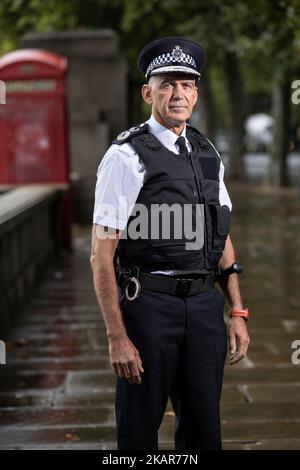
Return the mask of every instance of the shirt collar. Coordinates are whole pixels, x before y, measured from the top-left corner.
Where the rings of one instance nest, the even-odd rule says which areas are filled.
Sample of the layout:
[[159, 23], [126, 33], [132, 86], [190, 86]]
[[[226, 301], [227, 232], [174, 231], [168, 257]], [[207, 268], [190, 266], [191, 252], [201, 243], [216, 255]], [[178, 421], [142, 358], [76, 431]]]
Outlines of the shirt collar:
[[[152, 114], [150, 118], [147, 122], [149, 126], [149, 130], [165, 147], [174, 152], [178, 154], [178, 148], [175, 144], [179, 136], [169, 129], [157, 122]], [[180, 136], [182, 136], [186, 139], [186, 143], [189, 149], [189, 143], [186, 137], [186, 125], [184, 128]]]

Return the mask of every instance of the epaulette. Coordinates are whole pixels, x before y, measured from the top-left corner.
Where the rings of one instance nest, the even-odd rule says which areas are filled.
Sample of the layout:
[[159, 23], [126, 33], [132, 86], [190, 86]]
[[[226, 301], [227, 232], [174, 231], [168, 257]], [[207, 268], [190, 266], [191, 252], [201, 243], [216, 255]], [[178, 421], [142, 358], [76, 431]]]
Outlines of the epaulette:
[[131, 128], [125, 131], [121, 132], [118, 136], [113, 142], [113, 144], [120, 144], [118, 145], [125, 143], [137, 135], [144, 132], [148, 130], [148, 124], [146, 123], [142, 123], [139, 125]]

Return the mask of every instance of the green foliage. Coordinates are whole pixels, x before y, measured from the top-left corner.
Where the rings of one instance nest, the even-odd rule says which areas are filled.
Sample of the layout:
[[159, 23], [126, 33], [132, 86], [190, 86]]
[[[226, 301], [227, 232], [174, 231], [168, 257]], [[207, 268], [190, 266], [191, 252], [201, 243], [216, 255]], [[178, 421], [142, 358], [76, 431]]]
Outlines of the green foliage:
[[0, 14], [1, 48], [5, 50], [14, 47], [24, 33], [31, 31], [112, 28], [121, 34], [121, 45], [131, 64], [135, 64], [137, 54], [143, 45], [154, 38], [172, 35], [186, 35], [202, 43], [207, 50], [210, 63], [217, 65], [223, 60], [225, 51], [234, 52], [254, 76], [256, 84], [261, 76], [268, 77], [271, 69], [278, 79], [289, 69], [299, 68], [300, 60], [300, 7], [299, 0], [256, 0], [255, 3], [244, 0], [234, 2], [227, 0], [156, 0], [73, 0], [66, 1], [57, 0], [0, 0]]
[[294, 79], [299, 78], [300, 72], [300, 0], [257, 0], [253, 2], [241, 0], [235, 2], [227, 0], [122, 0], [0, 0], [0, 54], [18, 47], [21, 36], [30, 31], [75, 30], [111, 28], [119, 33], [122, 52], [128, 60], [133, 80], [138, 83], [143, 79], [136, 66], [137, 54], [144, 45], [155, 38], [176, 35], [184, 35], [200, 42], [207, 51], [210, 76], [216, 102], [216, 109], [224, 109], [226, 105], [222, 80], [222, 66], [226, 52], [232, 52], [239, 58], [246, 94], [255, 96], [268, 95], [275, 81], [280, 81], [290, 77]]
[[0, 5], [0, 47], [3, 52], [15, 48], [18, 44], [21, 36], [27, 32], [32, 31], [73, 30], [78, 30], [102, 28], [112, 28], [120, 32], [121, 19], [123, 15], [124, 2], [120, 0], [72, 0], [68, 1], [56, 0], [1, 0]]

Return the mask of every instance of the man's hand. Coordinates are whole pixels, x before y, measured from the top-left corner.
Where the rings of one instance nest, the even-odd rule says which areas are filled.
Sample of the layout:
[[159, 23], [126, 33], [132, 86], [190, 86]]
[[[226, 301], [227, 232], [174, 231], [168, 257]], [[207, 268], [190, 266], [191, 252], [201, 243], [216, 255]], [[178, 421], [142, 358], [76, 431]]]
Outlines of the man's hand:
[[244, 319], [240, 317], [235, 317], [230, 319], [228, 326], [228, 337], [230, 353], [230, 365], [234, 364], [245, 358], [250, 340], [246, 323]]
[[109, 339], [109, 351], [110, 361], [115, 374], [126, 379], [129, 383], [134, 384], [134, 383], [139, 384], [141, 383], [141, 378], [140, 373], [144, 372], [141, 359], [138, 351], [130, 340], [126, 334], [123, 333], [115, 337]]

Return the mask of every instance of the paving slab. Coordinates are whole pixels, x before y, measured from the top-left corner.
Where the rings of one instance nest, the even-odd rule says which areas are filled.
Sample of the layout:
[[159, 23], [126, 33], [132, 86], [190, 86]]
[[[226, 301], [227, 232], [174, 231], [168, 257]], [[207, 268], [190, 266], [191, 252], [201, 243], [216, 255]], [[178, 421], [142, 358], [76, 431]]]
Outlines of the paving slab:
[[[0, 367], [0, 449], [116, 449], [114, 415], [115, 379], [108, 359], [108, 348], [104, 325], [94, 294], [89, 260], [90, 246], [90, 228], [75, 227], [74, 250], [72, 254], [64, 253], [46, 273], [32, 300], [24, 309], [7, 345], [7, 365]], [[292, 194], [244, 185], [232, 185], [230, 193], [233, 203], [232, 237], [237, 255], [245, 268], [240, 280], [245, 305], [249, 307], [251, 316], [249, 327], [251, 342], [247, 358], [237, 366], [226, 365], [221, 403], [223, 446], [225, 450], [261, 450], [300, 449], [300, 365], [293, 365], [291, 361], [293, 340], [300, 339], [300, 291], [299, 287], [300, 265], [300, 201]], [[159, 449], [174, 449], [174, 414], [169, 402], [159, 434]]]

